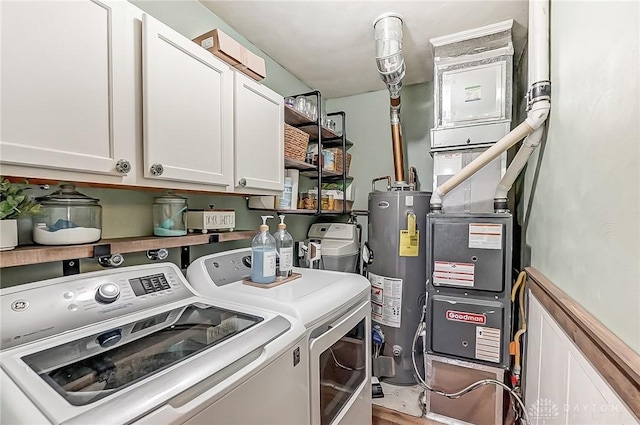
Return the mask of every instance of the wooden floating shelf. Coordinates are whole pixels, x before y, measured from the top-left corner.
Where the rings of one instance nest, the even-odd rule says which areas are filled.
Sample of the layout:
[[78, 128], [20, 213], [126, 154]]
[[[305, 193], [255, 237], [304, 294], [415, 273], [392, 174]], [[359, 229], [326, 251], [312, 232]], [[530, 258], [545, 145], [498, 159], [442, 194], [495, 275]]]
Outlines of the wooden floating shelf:
[[243, 231], [239, 231], [201, 234], [200, 233], [174, 237], [161, 237], [151, 236], [104, 239], [91, 244], [60, 246], [47, 246], [33, 245], [19, 247], [13, 250], [0, 252], [0, 268], [37, 264], [41, 263], [94, 257], [94, 248], [98, 246], [109, 245], [112, 253], [123, 254], [165, 248], [174, 248], [230, 241], [252, 239], [257, 231]]
[[[290, 125], [300, 128], [310, 135], [311, 142], [318, 141], [318, 132], [317, 123], [310, 120], [307, 116], [292, 108], [285, 106], [285, 122]], [[325, 127], [322, 128], [323, 147], [342, 147], [342, 140], [341, 136]], [[345, 143], [347, 149], [353, 146], [353, 143], [347, 139]]]

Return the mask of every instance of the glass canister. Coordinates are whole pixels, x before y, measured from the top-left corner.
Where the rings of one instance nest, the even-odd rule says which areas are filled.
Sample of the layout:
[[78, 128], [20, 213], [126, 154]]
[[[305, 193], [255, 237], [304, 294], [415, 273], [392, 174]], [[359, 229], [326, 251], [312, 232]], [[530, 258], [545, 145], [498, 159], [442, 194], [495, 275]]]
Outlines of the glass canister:
[[187, 234], [187, 225], [186, 220], [188, 207], [186, 198], [173, 194], [167, 194], [167, 195], [155, 198], [153, 206], [154, 236], [182, 236]]
[[99, 199], [92, 198], [76, 191], [74, 184], [62, 184], [58, 190], [46, 196], [37, 198], [36, 201], [42, 205], [44, 211], [34, 218], [33, 239], [35, 243], [46, 245], [69, 245], [95, 242], [101, 238], [102, 216], [102, 208], [99, 203]]

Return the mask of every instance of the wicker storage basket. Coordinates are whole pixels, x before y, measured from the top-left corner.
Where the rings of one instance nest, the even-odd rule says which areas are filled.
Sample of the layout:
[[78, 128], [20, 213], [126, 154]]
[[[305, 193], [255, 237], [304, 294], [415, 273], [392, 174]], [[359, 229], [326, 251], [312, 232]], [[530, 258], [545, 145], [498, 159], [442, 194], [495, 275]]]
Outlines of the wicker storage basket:
[[[331, 148], [326, 150], [333, 152], [335, 156], [335, 171], [338, 173], [342, 173], [343, 167], [342, 148]], [[351, 162], [351, 154], [347, 152], [346, 163], [346, 174], [349, 175], [350, 164]]]
[[304, 162], [306, 156], [309, 139], [309, 134], [285, 123], [284, 128], [285, 149], [284, 154], [285, 157], [293, 160]]

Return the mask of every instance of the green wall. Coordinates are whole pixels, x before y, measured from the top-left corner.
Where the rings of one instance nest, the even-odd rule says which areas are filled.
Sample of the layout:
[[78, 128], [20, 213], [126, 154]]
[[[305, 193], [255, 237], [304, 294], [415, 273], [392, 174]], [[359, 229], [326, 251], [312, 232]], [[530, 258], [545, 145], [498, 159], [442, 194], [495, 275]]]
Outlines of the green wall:
[[[385, 89], [379, 91], [346, 97], [327, 100], [327, 111], [342, 110], [346, 112], [347, 133], [349, 139], [354, 141], [354, 146], [349, 151], [352, 155], [350, 174], [354, 177], [356, 192], [354, 208], [367, 210], [368, 195], [371, 190], [371, 182], [373, 178], [389, 175], [394, 179], [394, 173], [389, 114], [389, 92]], [[430, 130], [433, 126], [433, 82], [404, 86], [402, 92], [401, 118], [405, 161], [405, 167], [414, 166], [417, 170], [421, 190], [431, 191], [433, 179], [433, 158], [429, 155], [430, 143]], [[366, 232], [366, 216], [359, 219]], [[377, 187], [383, 189], [385, 184], [381, 181]]]
[[640, 106], [639, 102], [640, 58], [640, 4], [636, 2], [551, 2], [551, 79], [553, 87], [552, 105], [546, 142], [530, 160], [526, 174], [524, 206], [528, 208], [524, 216], [526, 237], [525, 259], [576, 300], [631, 347], [640, 354], [640, 190], [640, 179]]

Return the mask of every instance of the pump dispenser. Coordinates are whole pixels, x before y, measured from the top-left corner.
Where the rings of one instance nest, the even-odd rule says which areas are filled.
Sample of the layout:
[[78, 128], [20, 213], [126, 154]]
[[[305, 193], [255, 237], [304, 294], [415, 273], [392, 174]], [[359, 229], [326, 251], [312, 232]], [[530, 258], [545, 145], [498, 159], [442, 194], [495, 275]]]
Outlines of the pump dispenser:
[[288, 277], [292, 274], [293, 260], [293, 248], [294, 242], [292, 237], [286, 229], [286, 224], [284, 223], [285, 215], [280, 216], [281, 221], [278, 225], [278, 229], [273, 235], [276, 242], [276, 248], [279, 261], [276, 274], [279, 277], [284, 278]]
[[268, 284], [275, 282], [276, 268], [276, 242], [273, 236], [269, 232], [269, 228], [265, 221], [269, 218], [273, 218], [273, 216], [262, 216], [263, 223], [259, 228], [259, 233], [253, 238], [251, 250], [252, 254], [251, 280], [256, 283]]

